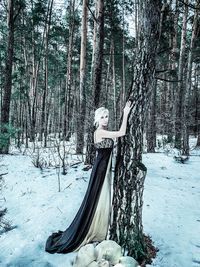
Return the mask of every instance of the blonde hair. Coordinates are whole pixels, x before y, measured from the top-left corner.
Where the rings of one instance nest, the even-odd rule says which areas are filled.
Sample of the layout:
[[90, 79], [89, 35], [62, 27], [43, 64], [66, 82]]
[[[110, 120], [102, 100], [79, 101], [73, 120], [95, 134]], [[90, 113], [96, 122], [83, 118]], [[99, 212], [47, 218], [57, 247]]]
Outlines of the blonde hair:
[[105, 113], [109, 114], [109, 110], [104, 107], [99, 107], [101, 108], [96, 109], [94, 119], [94, 126], [97, 127], [98, 127], [98, 123], [102, 115], [106, 114]]

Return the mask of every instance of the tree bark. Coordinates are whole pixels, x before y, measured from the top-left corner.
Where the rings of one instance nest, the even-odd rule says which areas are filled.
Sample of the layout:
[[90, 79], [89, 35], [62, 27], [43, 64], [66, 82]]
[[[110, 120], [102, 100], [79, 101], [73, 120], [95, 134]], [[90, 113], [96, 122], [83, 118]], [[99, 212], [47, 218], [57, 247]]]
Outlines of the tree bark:
[[200, 72], [199, 69], [199, 65], [197, 64], [195, 64], [195, 74], [194, 91], [194, 102], [195, 106], [194, 123], [194, 129], [195, 137], [197, 137], [197, 142], [196, 147], [200, 147], [200, 99], [199, 82], [199, 76]]
[[52, 0], [48, 3], [48, 7], [46, 19], [45, 43], [45, 54], [44, 63], [45, 71], [44, 75], [45, 79], [44, 80], [44, 88], [42, 100], [42, 109], [41, 116], [40, 135], [39, 140], [42, 141], [43, 141], [43, 134], [44, 136], [44, 147], [48, 146], [47, 145], [47, 128], [48, 122], [47, 117], [48, 119], [47, 110], [47, 106], [48, 88], [48, 55], [49, 35], [51, 20], [53, 4], [53, 0]]
[[[1, 129], [0, 129], [2, 134], [8, 134], [8, 130], [10, 110], [11, 95], [12, 87], [12, 71], [13, 63], [14, 43], [14, 32], [15, 28], [14, 21], [14, 0], [9, 0], [8, 7], [8, 38], [7, 55], [7, 59], [5, 69], [5, 78], [3, 94], [3, 100], [1, 114]], [[0, 153], [3, 154], [8, 154], [9, 150], [9, 138], [6, 138], [6, 143], [1, 146], [0, 147]]]
[[157, 43], [159, 39], [160, 0], [155, 0], [151, 1], [149, 0], [144, 2], [140, 2], [139, 9], [139, 17], [143, 19], [139, 21], [140, 34], [139, 45], [134, 70], [133, 85], [129, 93], [128, 98], [133, 100], [135, 106], [130, 114], [128, 122], [127, 133], [125, 137], [119, 139], [117, 147], [117, 154], [114, 181], [113, 204], [113, 216], [110, 231], [110, 238], [119, 243], [128, 254], [140, 261], [147, 253], [143, 234], [142, 217], [142, 213], [144, 181], [146, 173], [146, 168], [142, 163], [143, 132], [144, 130], [144, 118], [154, 83], [155, 69], [155, 60], [157, 49]]
[[[179, 16], [179, 12], [180, 14], [178, 0], [176, 0], [175, 7], [175, 12], [173, 21], [174, 21], [173, 29], [172, 46], [172, 55], [170, 55], [171, 62], [169, 64], [171, 63], [172, 70], [175, 74], [175, 79], [178, 80], [177, 69], [177, 61], [178, 41], [178, 30], [179, 24], [178, 26]], [[169, 122], [169, 129], [167, 129], [171, 132], [168, 132], [168, 141], [171, 141], [175, 134], [175, 130], [176, 112], [176, 101], [177, 101], [176, 97], [176, 93], [177, 83], [169, 83], [168, 91], [169, 109], [169, 116], [171, 116], [172, 122], [173, 123]], [[169, 130], [172, 129], [171, 131]]]
[[184, 74], [185, 64], [185, 60], [186, 40], [187, 27], [188, 9], [188, 0], [185, 1], [185, 2], [183, 18], [182, 26], [181, 41], [180, 53], [179, 58], [178, 77], [178, 82], [179, 80], [178, 87], [178, 92], [176, 95], [176, 112], [175, 131], [175, 146], [178, 150], [182, 148], [182, 131], [183, 127], [182, 123], [183, 115], [183, 98], [185, 90]]
[[[81, 154], [83, 153], [84, 143], [85, 124], [86, 104], [86, 95], [85, 91], [86, 81], [86, 54], [87, 34], [87, 14], [88, 16], [87, 6], [88, 0], [83, 0], [82, 17], [82, 21], [81, 40], [81, 44], [80, 65], [80, 79], [79, 96], [80, 100], [79, 111], [79, 115], [77, 131], [77, 139], [76, 152], [77, 154]], [[80, 127], [81, 124], [81, 129]]]
[[156, 102], [157, 88], [157, 84], [155, 80], [155, 83], [153, 87], [150, 104], [150, 109], [147, 124], [147, 132], [146, 136], [147, 142], [147, 152], [150, 153], [155, 153], [156, 141]]
[[189, 111], [189, 106], [191, 95], [191, 84], [192, 66], [193, 52], [194, 44], [196, 37], [197, 33], [197, 29], [200, 3], [199, 0], [196, 1], [196, 7], [193, 22], [192, 30], [192, 34], [190, 42], [190, 46], [188, 54], [187, 66], [186, 81], [186, 90], [184, 98], [183, 113], [183, 152], [182, 150], [183, 155], [189, 155], [189, 130], [190, 118], [189, 114], [190, 110]]
[[[94, 35], [95, 33], [94, 39], [95, 41], [93, 45], [94, 45], [94, 61], [92, 62], [92, 66], [91, 75], [92, 73], [91, 82], [91, 90], [90, 90], [93, 97], [93, 103], [91, 104], [92, 108], [90, 108], [89, 113], [89, 117], [91, 120], [92, 109], [96, 109], [98, 106], [100, 101], [101, 85], [102, 64], [103, 60], [103, 56], [104, 34], [104, 0], [97, 0], [97, 14], [96, 23], [94, 26]], [[87, 142], [86, 155], [85, 164], [93, 164], [95, 154], [94, 147], [93, 135], [94, 129], [92, 124], [90, 120], [90, 125], [88, 129]]]
[[69, 41], [68, 45], [67, 64], [66, 82], [65, 91], [64, 101], [63, 128], [63, 138], [64, 140], [68, 140], [70, 135], [69, 130], [70, 112], [71, 94], [71, 90], [72, 70], [72, 57], [73, 49], [74, 29], [75, 27], [74, 22], [74, 12], [75, 0], [71, 0], [69, 4], [69, 10], [70, 8], [69, 17], [70, 21], [69, 30]]
[[102, 65], [103, 59], [103, 54], [104, 34], [104, 0], [98, 0], [98, 9], [97, 22], [96, 37], [96, 41], [94, 59], [94, 70], [92, 79], [92, 83], [94, 92], [94, 107], [97, 108], [99, 104], [101, 88]]
[[112, 55], [112, 80], [113, 96], [113, 110], [114, 118], [113, 122], [112, 129], [116, 130], [117, 122], [117, 115], [116, 106], [117, 102], [116, 95], [116, 79], [115, 75], [116, 77], [115, 70], [115, 50], [113, 37], [111, 41], [112, 45], [112, 53], [111, 51]]

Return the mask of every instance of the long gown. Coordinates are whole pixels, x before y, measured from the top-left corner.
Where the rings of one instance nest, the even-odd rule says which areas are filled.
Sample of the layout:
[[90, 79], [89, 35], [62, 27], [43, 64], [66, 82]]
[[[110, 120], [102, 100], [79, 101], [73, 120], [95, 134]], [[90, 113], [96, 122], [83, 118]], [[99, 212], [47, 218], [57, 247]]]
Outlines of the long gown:
[[64, 231], [59, 231], [49, 236], [46, 242], [45, 250], [50, 253], [66, 253], [76, 251], [80, 248], [86, 244], [98, 241], [99, 242], [105, 240], [108, 232], [108, 228], [111, 214], [111, 165], [113, 144], [113, 140], [109, 138], [105, 138], [104, 140], [100, 142], [95, 144], [97, 155], [93, 167], [90, 178], [89, 184], [85, 195], [81, 205], [75, 217], [69, 227]]

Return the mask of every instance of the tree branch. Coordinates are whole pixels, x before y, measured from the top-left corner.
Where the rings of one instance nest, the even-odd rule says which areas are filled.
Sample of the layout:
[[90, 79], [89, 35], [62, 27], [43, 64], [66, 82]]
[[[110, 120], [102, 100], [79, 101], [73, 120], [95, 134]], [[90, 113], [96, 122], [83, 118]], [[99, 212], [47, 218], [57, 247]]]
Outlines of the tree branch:
[[97, 19], [90, 8], [88, 4], [88, 2], [86, 5], [88, 9], [92, 15], [93, 18], [96, 22], [97, 24]]
[[163, 70], [155, 70], [156, 73], [163, 73], [171, 70], [169, 69], [165, 69]]
[[14, 23], [16, 19], [20, 12], [22, 8], [22, 5], [20, 5], [17, 11], [17, 12], [14, 17], [13, 19]]
[[185, 5], [191, 8], [196, 10], [200, 10], [200, 8], [198, 7], [193, 6], [195, 5], [185, 3], [183, 0], [180, 0], [178, 1]]
[[170, 80], [158, 77], [155, 77], [155, 79], [168, 82], [181, 82], [183, 80]]
[[161, 54], [168, 51], [172, 50], [172, 47], [168, 47], [165, 49], [161, 50], [157, 52], [157, 54]]

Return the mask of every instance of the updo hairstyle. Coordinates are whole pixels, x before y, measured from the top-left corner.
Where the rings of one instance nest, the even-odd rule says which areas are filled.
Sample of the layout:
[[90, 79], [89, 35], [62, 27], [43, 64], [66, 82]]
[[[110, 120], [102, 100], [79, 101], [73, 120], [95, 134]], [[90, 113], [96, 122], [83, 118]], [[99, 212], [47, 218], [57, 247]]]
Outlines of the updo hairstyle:
[[96, 129], [99, 125], [99, 121], [102, 115], [107, 114], [109, 114], [109, 110], [104, 107], [99, 107], [101, 108], [96, 109], [94, 119], [94, 125]]

